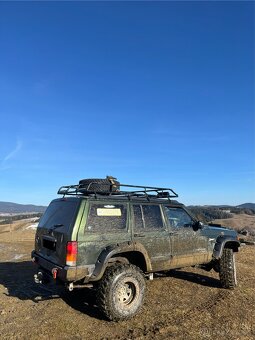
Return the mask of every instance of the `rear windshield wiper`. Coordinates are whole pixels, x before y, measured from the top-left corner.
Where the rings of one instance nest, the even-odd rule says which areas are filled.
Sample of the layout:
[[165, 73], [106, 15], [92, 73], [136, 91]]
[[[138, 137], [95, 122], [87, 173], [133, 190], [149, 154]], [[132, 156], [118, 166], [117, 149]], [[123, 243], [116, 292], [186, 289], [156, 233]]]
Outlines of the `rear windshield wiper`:
[[54, 231], [56, 229], [63, 226], [63, 224], [55, 224], [53, 227], [49, 228], [48, 232], [50, 233]]

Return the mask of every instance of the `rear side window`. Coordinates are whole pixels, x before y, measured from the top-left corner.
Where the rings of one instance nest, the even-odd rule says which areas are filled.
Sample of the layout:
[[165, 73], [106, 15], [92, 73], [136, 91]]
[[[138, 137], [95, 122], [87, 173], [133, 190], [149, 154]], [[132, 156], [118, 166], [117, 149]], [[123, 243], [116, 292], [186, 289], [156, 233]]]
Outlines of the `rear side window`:
[[145, 230], [143, 231], [157, 230], [163, 228], [163, 224], [160, 206], [156, 205], [133, 205], [134, 217], [135, 226], [135, 230]]
[[39, 223], [38, 228], [48, 228], [46, 229], [52, 228], [57, 225], [63, 225], [64, 230], [68, 230], [73, 222], [75, 218], [79, 203], [79, 201], [78, 201], [59, 200], [61, 201], [52, 201], [41, 218]]
[[120, 231], [126, 229], [127, 211], [127, 206], [124, 204], [101, 204], [93, 203], [90, 205], [88, 217], [87, 219], [86, 230], [90, 232], [95, 232], [106, 233], [112, 231]]

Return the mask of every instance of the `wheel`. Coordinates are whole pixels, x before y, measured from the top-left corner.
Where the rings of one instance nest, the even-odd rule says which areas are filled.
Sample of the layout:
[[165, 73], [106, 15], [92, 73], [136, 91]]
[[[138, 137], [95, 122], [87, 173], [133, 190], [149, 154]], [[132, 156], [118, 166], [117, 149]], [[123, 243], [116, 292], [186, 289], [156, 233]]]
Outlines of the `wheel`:
[[224, 248], [222, 256], [219, 262], [219, 273], [220, 281], [222, 285], [223, 288], [233, 289], [235, 288], [237, 284], [236, 271], [235, 259], [234, 254], [232, 249]]
[[138, 313], [143, 303], [145, 291], [145, 282], [144, 275], [138, 267], [128, 264], [118, 264], [107, 268], [105, 273], [99, 284], [97, 292], [97, 298], [98, 306], [107, 319], [114, 321], [117, 321], [129, 319]]
[[96, 179], [98, 178], [90, 179], [83, 179], [79, 181], [79, 184], [81, 191], [102, 192], [110, 192], [117, 191], [119, 188], [120, 183], [112, 177], [109, 176], [105, 178], [107, 179]]

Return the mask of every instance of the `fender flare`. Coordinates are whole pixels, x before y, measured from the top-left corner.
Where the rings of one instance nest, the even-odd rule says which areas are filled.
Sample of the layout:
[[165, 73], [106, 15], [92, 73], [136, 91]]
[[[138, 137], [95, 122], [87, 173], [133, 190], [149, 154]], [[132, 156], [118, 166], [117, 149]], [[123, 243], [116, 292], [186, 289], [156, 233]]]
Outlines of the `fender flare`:
[[216, 259], [220, 259], [222, 255], [224, 247], [233, 249], [234, 252], [238, 252], [238, 248], [240, 247], [240, 243], [237, 238], [238, 237], [223, 235], [221, 235], [217, 237], [213, 252], [213, 257]]
[[107, 246], [100, 254], [98, 258], [92, 275], [90, 279], [94, 281], [100, 280], [102, 277], [104, 273], [110, 259], [115, 255], [119, 255], [120, 258], [122, 253], [132, 252], [136, 252], [141, 253], [145, 261], [146, 267], [146, 271], [150, 271], [151, 269], [151, 263], [150, 259], [146, 250], [140, 243], [132, 242], [124, 242], [124, 243], [112, 245]]

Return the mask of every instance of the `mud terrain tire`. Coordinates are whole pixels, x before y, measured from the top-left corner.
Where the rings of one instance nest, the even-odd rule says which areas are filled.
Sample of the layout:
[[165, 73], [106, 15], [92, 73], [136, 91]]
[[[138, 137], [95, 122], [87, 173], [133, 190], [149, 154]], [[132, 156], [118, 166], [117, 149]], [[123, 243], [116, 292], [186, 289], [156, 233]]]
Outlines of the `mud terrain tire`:
[[237, 286], [236, 271], [235, 258], [232, 249], [224, 248], [222, 256], [219, 262], [219, 273], [220, 281], [222, 285], [223, 288], [232, 289], [233, 289]]
[[136, 266], [128, 264], [117, 264], [119, 265], [114, 265], [106, 269], [105, 273], [102, 279], [99, 283], [97, 294], [97, 300], [98, 306], [106, 318], [113, 321], [127, 320], [137, 314], [142, 306], [145, 292], [145, 280], [142, 271]]
[[95, 179], [83, 179], [79, 181], [79, 185], [81, 190], [83, 191], [96, 192], [110, 192], [117, 191], [119, 188], [119, 182], [115, 180], [114, 179], [112, 183], [108, 178], [104, 179], [99, 179], [93, 178]]

